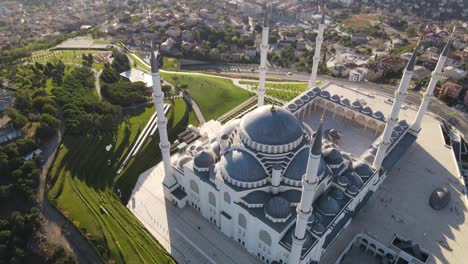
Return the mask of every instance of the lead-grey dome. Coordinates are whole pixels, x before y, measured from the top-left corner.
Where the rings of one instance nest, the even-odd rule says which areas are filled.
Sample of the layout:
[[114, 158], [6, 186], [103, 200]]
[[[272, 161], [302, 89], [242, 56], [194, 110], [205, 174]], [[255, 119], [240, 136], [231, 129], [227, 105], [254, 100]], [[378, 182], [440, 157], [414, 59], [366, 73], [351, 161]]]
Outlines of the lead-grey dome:
[[350, 102], [349, 99], [345, 98], [341, 100], [340, 103], [342, 105], [346, 106], [350, 106]]
[[357, 100], [356, 100], [352, 102], [351, 106], [355, 109], [360, 110], [362, 108], [362, 104]]
[[327, 195], [322, 195], [318, 200], [318, 211], [326, 216], [332, 216], [337, 215], [340, 210], [340, 207], [338, 202], [333, 198]]
[[322, 90], [318, 87], [315, 87], [311, 90], [317, 95], [319, 95], [321, 91]]
[[252, 155], [247, 152], [240, 150], [234, 149], [229, 151], [224, 155], [222, 159], [221, 166], [229, 175], [228, 176], [234, 180], [242, 182], [257, 182], [266, 179], [268, 176], [264, 169], [258, 161]]
[[278, 219], [284, 219], [289, 217], [291, 213], [291, 211], [289, 201], [282, 197], [278, 196], [274, 196], [265, 204], [264, 209], [266, 214], [273, 218]]
[[328, 148], [323, 151], [322, 154], [325, 161], [328, 164], [334, 165], [338, 165], [342, 163], [343, 162], [343, 158], [341, 153], [336, 149], [332, 147], [333, 148]]
[[204, 150], [195, 155], [194, 160], [194, 165], [199, 168], [209, 168], [214, 165], [215, 161], [213, 154], [211, 152]]
[[283, 145], [295, 142], [302, 138], [303, 134], [303, 131], [300, 123], [293, 114], [282, 107], [262, 106], [249, 113], [242, 118], [240, 125], [243, 134], [248, 137], [251, 141], [266, 145]]
[[371, 108], [367, 106], [366, 106], [362, 108], [361, 111], [362, 113], [368, 115], [372, 115], [373, 112]]
[[320, 94], [320, 96], [326, 98], [330, 98], [330, 93], [327, 91], [321, 91]]
[[381, 111], [377, 111], [373, 113], [373, 117], [377, 118], [378, 119], [382, 120], [384, 117], [383, 113]]
[[339, 96], [335, 94], [336, 95], [333, 95], [329, 98], [334, 102], [339, 102], [340, 101], [340, 97]]
[[[283, 176], [291, 180], [297, 181], [301, 181], [303, 176], [306, 172], [310, 149], [306, 147], [306, 149], [301, 150], [293, 159], [290, 163], [285, 172]], [[324, 167], [326, 166], [324, 161], [321, 157], [320, 161], [319, 166], [317, 173], [317, 176], [320, 178], [323, 174], [324, 173], [326, 168]]]
[[353, 162], [352, 166], [355, 173], [362, 177], [370, 177], [373, 173], [373, 171], [370, 166], [366, 163], [362, 161], [356, 161], [354, 162]]
[[449, 190], [445, 187], [438, 187], [431, 193], [430, 200], [430, 205], [433, 209], [438, 210], [440, 210], [446, 207], [450, 201], [451, 197]]

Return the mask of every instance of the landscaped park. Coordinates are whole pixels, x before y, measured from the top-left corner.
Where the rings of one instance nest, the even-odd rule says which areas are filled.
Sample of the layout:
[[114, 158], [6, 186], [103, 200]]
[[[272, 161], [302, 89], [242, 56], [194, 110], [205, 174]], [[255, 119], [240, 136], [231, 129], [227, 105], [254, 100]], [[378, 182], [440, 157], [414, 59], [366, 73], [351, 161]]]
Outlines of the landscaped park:
[[[157, 134], [147, 139], [139, 152], [129, 161], [120, 174], [116, 173], [140, 133], [154, 112], [154, 105], [123, 109], [124, 119], [114, 131], [99, 132], [80, 136], [76, 135], [66, 134], [61, 145], [48, 175], [49, 188], [48, 197], [52, 202], [81, 232], [90, 242], [105, 262], [126, 263], [170, 263], [175, 261], [144, 228], [132, 214], [126, 209], [125, 205], [140, 174], [158, 163], [160, 159], [159, 138]], [[180, 89], [186, 90], [197, 103], [207, 120], [217, 118], [251, 97], [252, 93], [235, 86], [231, 80], [214, 77], [168, 73], [161, 73], [163, 78]], [[167, 116], [169, 138], [171, 142], [175, 140], [177, 134], [181, 132], [190, 124], [198, 127], [198, 121], [190, 107], [181, 97], [164, 102], [172, 105]]]

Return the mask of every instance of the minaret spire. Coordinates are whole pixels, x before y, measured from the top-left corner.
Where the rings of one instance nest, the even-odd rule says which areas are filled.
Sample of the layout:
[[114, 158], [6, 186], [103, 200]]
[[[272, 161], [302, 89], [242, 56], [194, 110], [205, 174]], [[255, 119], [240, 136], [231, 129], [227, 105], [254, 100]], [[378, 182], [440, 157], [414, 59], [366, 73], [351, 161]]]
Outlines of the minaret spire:
[[177, 183], [175, 178], [172, 174], [172, 169], [170, 159], [170, 144], [168, 139], [167, 128], [167, 120], [164, 113], [164, 95], [161, 89], [161, 83], [159, 71], [158, 60], [158, 55], [155, 51], [152, 44], [150, 61], [151, 67], [151, 73], [153, 84], [153, 97], [156, 108], [157, 120], [158, 129], [160, 137], [160, 147], [162, 155], [164, 168], [164, 177], [163, 184], [165, 188], [163, 189], [167, 190], [171, 189]]
[[262, 38], [260, 49], [261, 54], [260, 58], [259, 75], [259, 85], [257, 90], [258, 96], [258, 100], [257, 107], [264, 106], [264, 99], [266, 91], [265, 82], [266, 82], [267, 62], [267, 56], [269, 48], [268, 41], [269, 35], [269, 31], [268, 2], [265, 5], [265, 14], [263, 23]]
[[[442, 75], [442, 69], [443, 69], [449, 53], [452, 40], [452, 36], [447, 43], [439, 57], [437, 64], [433, 72], [432, 71], [432, 76], [425, 93], [419, 109], [415, 119], [410, 129], [415, 133], [418, 133], [421, 129], [421, 123], [424, 115], [432, 98], [434, 90], [438, 81]], [[453, 32], [452, 35], [453, 37]]]
[[313, 210], [312, 205], [318, 182], [318, 170], [320, 165], [323, 127], [323, 115], [320, 124], [312, 143], [309, 156], [306, 172], [302, 180], [302, 191], [300, 203], [298, 205], [296, 210], [297, 214], [296, 224], [294, 232], [291, 251], [288, 263], [300, 263], [301, 252], [306, 238], [305, 234], [307, 226], [308, 220]]
[[419, 47], [419, 41], [405, 69], [398, 89], [395, 93], [395, 99], [383, 133], [381, 138], [375, 158], [373, 163], [373, 167], [378, 170], [380, 168], [389, 146], [391, 142], [390, 140], [394, 127], [398, 121], [399, 113], [403, 102], [407, 95], [407, 89], [412, 77], [417, 56], [417, 52]]
[[313, 58], [313, 63], [310, 80], [308, 85], [308, 89], [312, 89], [315, 85], [317, 77], [317, 73], [318, 67], [320, 60], [320, 56], [321, 48], [323, 41], [323, 35], [325, 27], [325, 8], [323, 8], [322, 12], [322, 17], [319, 26], [318, 33], [316, 39], [316, 43], [315, 50]]

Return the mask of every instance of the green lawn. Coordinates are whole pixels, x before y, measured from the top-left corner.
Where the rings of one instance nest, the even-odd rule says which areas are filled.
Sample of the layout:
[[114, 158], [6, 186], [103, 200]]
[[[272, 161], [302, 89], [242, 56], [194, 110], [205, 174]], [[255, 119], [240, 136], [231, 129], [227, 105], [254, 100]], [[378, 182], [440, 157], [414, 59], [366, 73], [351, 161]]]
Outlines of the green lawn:
[[[266, 94], [285, 101], [289, 101], [291, 100], [307, 89], [308, 83], [281, 83], [277, 82], [275, 83], [267, 82], [266, 85], [267, 90]], [[252, 89], [257, 89], [258, 82], [250, 81], [240, 81], [239, 84], [244, 84], [253, 85]], [[317, 80], [316, 85], [319, 86], [321, 82]], [[272, 87], [274, 89], [268, 89]], [[282, 90], [276, 90], [280, 88]]]
[[[36, 54], [32, 55], [32, 61], [35, 62], [45, 63], [50, 62], [56, 62], [60, 60], [65, 63], [69, 63], [82, 64], [82, 54], [88, 55], [89, 53], [93, 54], [103, 52], [99, 50], [61, 50], [59, 51], [43, 52]], [[93, 63], [92, 68], [96, 70], [100, 70], [104, 68], [104, 64]]]
[[[116, 172], [139, 133], [154, 112], [154, 107], [147, 107], [125, 113], [129, 116], [118, 128], [114, 133], [103, 133], [90, 136], [76, 136], [66, 135], [47, 178], [51, 187], [48, 193], [49, 198], [75, 226], [81, 230], [83, 235], [87, 237], [106, 262], [125, 263], [175, 263], [172, 258], [143, 227], [119, 199], [116, 194], [116, 190], [121, 189], [125, 203], [140, 173], [157, 163], [160, 155], [157, 135], [146, 142], [145, 146], [135, 160], [131, 161], [120, 176], [116, 179]], [[172, 102], [174, 106], [168, 115], [169, 134], [172, 139], [194, 119], [193, 114], [182, 99], [177, 99]], [[114, 145], [108, 153], [105, 148], [109, 144]]]
[[162, 69], [170, 71], [178, 71], [179, 69], [179, 64], [180, 62], [178, 58], [164, 57], [163, 58], [163, 64]]
[[215, 77], [181, 74], [161, 73], [161, 76], [167, 81], [178, 87], [185, 85], [187, 85], [189, 93], [193, 100], [195, 100], [202, 112], [206, 120], [215, 119], [232, 109], [253, 95], [253, 94], [234, 85], [231, 80]]

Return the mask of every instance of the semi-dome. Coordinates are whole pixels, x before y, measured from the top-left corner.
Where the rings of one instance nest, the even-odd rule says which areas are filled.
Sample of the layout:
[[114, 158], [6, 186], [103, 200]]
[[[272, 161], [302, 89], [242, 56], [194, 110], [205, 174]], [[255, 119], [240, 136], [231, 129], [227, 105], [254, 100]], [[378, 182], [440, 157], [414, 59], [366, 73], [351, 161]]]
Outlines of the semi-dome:
[[192, 157], [187, 155], [185, 155], [180, 158], [179, 158], [177, 162], [177, 166], [179, 169], [183, 169], [183, 166], [187, 163], [192, 160]]
[[290, 206], [289, 201], [282, 197], [278, 196], [274, 196], [266, 203], [264, 207], [265, 213], [269, 216], [274, 219], [284, 219], [288, 218], [291, 214], [291, 210]]
[[407, 120], [402, 120], [398, 122], [398, 125], [402, 126], [400, 127], [407, 128], [409, 126], [407, 122], [405, 121]]
[[214, 141], [216, 142], [211, 143], [210, 148], [213, 154], [215, 155], [216, 159], [219, 159], [220, 155], [220, 145], [218, 141]]
[[210, 152], [205, 150], [200, 152], [194, 157], [194, 166], [198, 167], [199, 168], [209, 168], [214, 165], [215, 161], [213, 154], [213, 153]]
[[300, 181], [302, 180], [302, 176], [305, 174], [307, 166], [309, 155], [309, 148], [306, 148], [302, 150], [293, 158], [286, 170], [284, 174], [284, 177], [296, 181]]
[[333, 148], [328, 148], [323, 151], [322, 154], [324, 159], [327, 164], [334, 165], [338, 165], [342, 163], [343, 162], [343, 158], [341, 153], [336, 149], [332, 147]]
[[404, 129], [399, 125], [397, 125], [394, 127], [394, 131], [398, 133], [399, 135], [402, 131], [403, 132]]
[[283, 145], [301, 141], [303, 136], [303, 131], [300, 123], [293, 114], [282, 107], [262, 106], [244, 116], [241, 121], [240, 126], [242, 133], [241, 137], [248, 146], [255, 147], [244, 140], [246, 138], [255, 143], [266, 145]]
[[[366, 163], [362, 161], [355, 161], [357, 162], [353, 162], [353, 169], [355, 173], [362, 177], [370, 177], [373, 173], [373, 172], [370, 166]], [[371, 154], [370, 152], [369, 154]]]
[[241, 120], [239, 119], [234, 119], [232, 120], [231, 120], [222, 126], [220, 135], [227, 135], [229, 136], [238, 126]]
[[333, 216], [338, 214], [340, 210], [340, 207], [338, 201], [333, 198], [327, 195], [322, 195], [318, 200], [318, 211], [326, 216]]
[[236, 181], [243, 182], [257, 182], [268, 178], [268, 175], [265, 171], [261, 164], [252, 155], [245, 151], [241, 150], [234, 149], [229, 151], [223, 156], [221, 164], [222, 169], [227, 173], [230, 178]]

